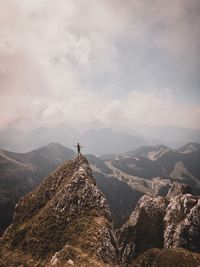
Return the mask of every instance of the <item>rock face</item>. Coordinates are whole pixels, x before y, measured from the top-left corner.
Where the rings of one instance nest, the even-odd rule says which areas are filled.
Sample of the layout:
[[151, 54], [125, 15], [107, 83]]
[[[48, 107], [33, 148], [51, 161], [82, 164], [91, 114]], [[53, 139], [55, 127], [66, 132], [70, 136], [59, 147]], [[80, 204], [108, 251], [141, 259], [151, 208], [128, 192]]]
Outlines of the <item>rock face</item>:
[[168, 198], [173, 198], [178, 195], [183, 194], [191, 194], [191, 188], [190, 186], [186, 184], [180, 183], [174, 182], [176, 183], [173, 183], [167, 195]]
[[194, 196], [190, 194], [186, 194], [184, 195], [182, 194], [175, 197], [170, 203], [167, 208], [166, 213], [164, 220], [165, 224], [164, 241], [164, 246], [167, 248], [182, 247], [190, 250], [194, 252], [200, 252], [200, 196]]
[[140, 254], [147, 250], [151, 248], [162, 248], [164, 240], [163, 239], [163, 235], [164, 223], [163, 219], [165, 215], [165, 211], [168, 204], [167, 200], [161, 197], [153, 198], [146, 195], [141, 198], [127, 223], [121, 228], [119, 234], [120, 254], [120, 258], [123, 263], [129, 263]]
[[108, 266], [117, 265], [117, 247], [113, 230], [109, 208], [103, 195], [97, 188], [86, 158], [81, 157], [72, 161], [68, 161], [53, 173], [36, 189], [20, 200], [16, 207], [13, 222], [5, 233], [0, 242], [0, 266], [25, 266], [24, 264], [29, 264], [27, 266], [62, 266], [62, 264], [80, 266]]
[[[182, 248], [190, 250], [190, 251], [200, 253], [200, 197], [187, 194], [190, 190], [187, 186], [175, 183], [172, 187], [167, 197], [161, 197], [153, 198], [149, 196], [143, 196], [138, 203], [128, 222], [119, 231], [120, 258], [123, 263], [132, 264], [138, 255], [151, 248]], [[140, 265], [143, 266], [152, 266], [150, 265]]]

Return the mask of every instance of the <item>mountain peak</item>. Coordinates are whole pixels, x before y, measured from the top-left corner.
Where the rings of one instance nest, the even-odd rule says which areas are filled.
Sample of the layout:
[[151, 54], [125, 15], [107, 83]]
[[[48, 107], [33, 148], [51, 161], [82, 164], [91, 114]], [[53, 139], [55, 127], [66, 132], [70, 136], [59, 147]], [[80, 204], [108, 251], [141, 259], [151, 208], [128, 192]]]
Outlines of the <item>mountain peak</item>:
[[179, 149], [178, 151], [181, 153], [187, 154], [188, 153], [192, 153], [192, 152], [200, 150], [200, 144], [196, 143], [189, 143]]
[[0, 244], [0, 263], [11, 267], [16, 258], [21, 258], [19, 266], [28, 260], [34, 264], [32, 266], [38, 262], [46, 266], [55, 261], [59, 264], [63, 264], [70, 260], [77, 266], [94, 266], [100, 261], [103, 267], [106, 263], [113, 264], [116, 260], [116, 249], [114, 232], [112, 226], [110, 211], [103, 194], [97, 189], [95, 180], [86, 158], [82, 156], [71, 161], [67, 161], [43, 181], [40, 186], [19, 201], [16, 207], [14, 221], [5, 233]]

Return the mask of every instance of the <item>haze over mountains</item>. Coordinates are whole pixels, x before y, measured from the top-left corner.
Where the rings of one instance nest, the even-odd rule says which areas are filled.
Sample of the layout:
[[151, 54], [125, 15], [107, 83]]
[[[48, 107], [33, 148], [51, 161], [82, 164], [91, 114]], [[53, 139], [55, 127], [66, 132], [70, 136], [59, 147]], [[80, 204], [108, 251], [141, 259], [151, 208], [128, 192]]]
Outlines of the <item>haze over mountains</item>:
[[3, 149], [15, 152], [27, 152], [49, 144], [50, 143], [59, 143], [72, 149], [74, 144], [78, 141], [82, 143], [84, 147], [84, 153], [90, 153], [99, 155], [111, 153], [121, 153], [137, 149], [142, 146], [153, 145], [165, 145], [170, 147], [176, 149], [190, 142], [200, 143], [200, 132], [196, 130], [174, 126], [151, 126], [140, 124], [135, 124], [128, 126], [116, 123], [107, 124], [100, 121], [95, 121], [78, 125], [74, 128], [69, 127], [64, 124], [60, 124], [53, 127], [45, 127], [37, 128], [31, 131], [26, 132], [12, 128], [7, 128], [0, 131], [0, 147]]

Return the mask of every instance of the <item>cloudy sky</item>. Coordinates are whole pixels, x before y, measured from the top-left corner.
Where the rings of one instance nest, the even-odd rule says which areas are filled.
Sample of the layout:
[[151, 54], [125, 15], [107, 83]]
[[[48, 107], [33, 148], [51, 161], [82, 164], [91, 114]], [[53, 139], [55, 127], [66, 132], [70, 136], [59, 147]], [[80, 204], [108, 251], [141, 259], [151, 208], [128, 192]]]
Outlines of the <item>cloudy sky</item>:
[[110, 122], [161, 124], [171, 124], [200, 129], [200, 0], [58, 0], [0, 0], [0, 109], [1, 114], [0, 127], [32, 128], [44, 125], [50, 125], [64, 122], [70, 126], [73, 122], [99, 120]]

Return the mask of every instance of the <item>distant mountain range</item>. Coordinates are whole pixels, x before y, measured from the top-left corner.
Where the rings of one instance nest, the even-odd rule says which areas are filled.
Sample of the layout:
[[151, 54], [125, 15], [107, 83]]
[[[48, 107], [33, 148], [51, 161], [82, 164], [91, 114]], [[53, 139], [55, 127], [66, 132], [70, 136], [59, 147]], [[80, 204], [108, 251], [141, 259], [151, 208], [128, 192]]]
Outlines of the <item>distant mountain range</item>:
[[[115, 173], [119, 172], [118, 173], [117, 177], [122, 180], [131, 182], [131, 177], [137, 177], [146, 179], [149, 183], [153, 179], [159, 179], [157, 178], [178, 180], [189, 184], [194, 190], [199, 192], [200, 188], [200, 145], [195, 143], [190, 143], [177, 150], [174, 150], [168, 147], [161, 145], [155, 147], [151, 146], [142, 147], [133, 151], [130, 151], [126, 153], [116, 155], [116, 154], [103, 155], [101, 159], [106, 166]], [[103, 169], [100, 168], [99, 171], [103, 173]]]
[[[200, 143], [200, 130], [199, 130], [172, 125], [150, 125], [139, 123], [126, 124], [118, 123], [107, 123], [97, 120], [87, 123], [83, 123], [82, 126], [78, 125], [82, 133], [88, 130], [93, 129], [99, 130], [107, 128], [111, 129], [114, 131], [125, 132], [133, 136], [143, 138], [148, 144], [153, 146], [162, 144], [170, 147], [174, 149], [181, 147], [186, 144], [191, 142]], [[199, 127], [199, 125], [196, 126]]]
[[86, 152], [97, 154], [99, 155], [107, 153], [121, 153], [130, 149], [130, 148], [135, 149], [143, 145], [147, 145], [147, 143], [143, 138], [137, 137], [134, 136], [125, 132], [120, 132], [105, 128], [106, 129], [96, 130], [89, 130], [80, 136], [80, 143], [85, 144], [85, 148]]
[[113, 154], [105, 155], [100, 158], [90, 155], [85, 155], [87, 156], [92, 168], [99, 187], [106, 196], [111, 208], [116, 225], [120, 225], [125, 222], [134, 206], [142, 195], [146, 194], [152, 196], [165, 196], [173, 182], [180, 182], [191, 186], [193, 193], [200, 194], [200, 145], [195, 143], [190, 143], [177, 150], [174, 150], [163, 145], [142, 147], [133, 151], [121, 154]]
[[25, 153], [49, 144], [50, 143], [59, 143], [68, 147], [72, 147], [77, 140], [79, 135], [79, 133], [71, 128], [70, 128], [65, 125], [61, 124], [57, 126], [49, 128], [45, 127], [37, 128], [32, 131], [27, 133], [11, 128], [0, 131], [0, 146], [2, 149], [21, 153]]
[[200, 143], [200, 131], [174, 126], [149, 126], [141, 124], [135, 124], [128, 126], [116, 123], [110, 124], [103, 123], [103, 122], [96, 121], [88, 124], [86, 124], [84, 128], [81, 124], [76, 127], [81, 129], [76, 130], [63, 124], [60, 124], [54, 127], [43, 127], [35, 129], [27, 133], [12, 128], [8, 128], [0, 131], [0, 148], [11, 151], [23, 153], [28, 152], [32, 150], [37, 149], [50, 143], [59, 143], [67, 147], [72, 148], [75, 143], [79, 141], [84, 147], [84, 153], [87, 153], [99, 155], [111, 153], [124, 153], [128, 151], [134, 150], [142, 146], [153, 146], [162, 144], [176, 149], [190, 142]]

